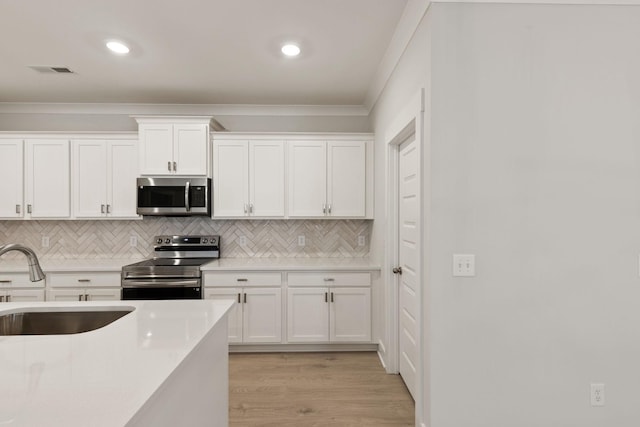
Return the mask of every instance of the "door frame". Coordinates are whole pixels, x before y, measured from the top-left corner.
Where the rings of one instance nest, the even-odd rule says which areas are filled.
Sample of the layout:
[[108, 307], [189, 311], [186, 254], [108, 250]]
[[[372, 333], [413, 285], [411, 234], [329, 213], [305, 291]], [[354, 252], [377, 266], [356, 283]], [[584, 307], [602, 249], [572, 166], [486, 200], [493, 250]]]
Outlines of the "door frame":
[[420, 200], [418, 202], [418, 263], [416, 296], [418, 300], [419, 319], [417, 319], [418, 330], [416, 335], [420, 341], [418, 345], [419, 352], [416, 370], [416, 420], [423, 420], [422, 403], [425, 383], [423, 375], [424, 361], [424, 337], [425, 317], [423, 299], [423, 289], [425, 284], [423, 272], [423, 263], [425, 250], [424, 227], [424, 194], [425, 182], [423, 174], [425, 170], [423, 146], [425, 139], [425, 91], [422, 87], [399, 113], [385, 132], [385, 142], [387, 153], [387, 223], [385, 253], [385, 266], [382, 271], [387, 283], [385, 299], [389, 302], [386, 307], [387, 343], [389, 347], [386, 353], [387, 370], [391, 373], [399, 373], [399, 277], [391, 271], [399, 263], [399, 206], [398, 202], [399, 192], [399, 153], [400, 145], [415, 133], [416, 149], [418, 160], [418, 192]]

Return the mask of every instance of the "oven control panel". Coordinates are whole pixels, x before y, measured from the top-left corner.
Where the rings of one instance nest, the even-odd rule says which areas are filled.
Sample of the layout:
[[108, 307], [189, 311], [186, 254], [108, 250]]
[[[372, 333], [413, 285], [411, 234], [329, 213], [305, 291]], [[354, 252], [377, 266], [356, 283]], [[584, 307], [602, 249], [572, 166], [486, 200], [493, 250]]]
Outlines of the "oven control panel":
[[218, 235], [162, 235], [154, 237], [155, 248], [169, 247], [174, 248], [180, 248], [209, 247], [215, 247], [219, 248], [220, 236]]

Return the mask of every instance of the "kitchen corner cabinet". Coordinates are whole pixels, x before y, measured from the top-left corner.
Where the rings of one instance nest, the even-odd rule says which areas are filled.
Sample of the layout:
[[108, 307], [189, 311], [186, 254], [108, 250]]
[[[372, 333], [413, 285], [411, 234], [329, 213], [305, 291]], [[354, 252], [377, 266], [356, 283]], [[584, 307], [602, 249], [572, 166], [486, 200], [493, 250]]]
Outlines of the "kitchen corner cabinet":
[[292, 343], [306, 343], [347, 342], [352, 343], [371, 342], [371, 300], [370, 273], [288, 273], [288, 280], [289, 286], [287, 292], [287, 342]]
[[72, 145], [72, 161], [73, 217], [78, 218], [89, 218], [93, 219], [108, 218], [138, 218], [136, 211], [136, 179], [138, 175], [138, 150], [137, 141], [127, 140], [73, 140]]
[[69, 218], [71, 213], [70, 198], [70, 171], [69, 140], [51, 139], [34, 139], [25, 141], [26, 152], [25, 157], [25, 191], [26, 217], [31, 218]]
[[0, 195], [0, 218], [6, 219], [17, 218], [21, 218], [24, 216], [23, 193], [24, 186], [23, 171], [24, 164], [23, 159], [23, 140], [19, 139], [2, 139], [0, 142]]
[[289, 141], [288, 159], [288, 180], [289, 184], [288, 203], [288, 217], [323, 217], [362, 218], [366, 217], [367, 171], [366, 141], [310, 141]]
[[0, 303], [7, 302], [32, 302], [45, 301], [44, 281], [30, 282], [28, 273], [0, 273]]
[[121, 296], [120, 277], [120, 273], [116, 272], [102, 272], [68, 273], [56, 272], [47, 274], [46, 280], [47, 284], [47, 293], [46, 297], [47, 301], [111, 301], [120, 300]]
[[282, 343], [282, 306], [281, 273], [230, 273], [204, 272], [205, 299], [233, 299], [236, 303], [229, 314], [228, 319], [230, 343]]
[[210, 117], [177, 118], [165, 117], [138, 117], [139, 129], [140, 157], [140, 175], [185, 175], [204, 176], [208, 175], [209, 137], [209, 129]]
[[285, 150], [283, 141], [251, 141], [229, 140], [215, 140], [213, 146], [214, 182], [215, 188], [214, 192], [213, 217], [222, 217], [244, 218], [252, 217], [285, 217]]

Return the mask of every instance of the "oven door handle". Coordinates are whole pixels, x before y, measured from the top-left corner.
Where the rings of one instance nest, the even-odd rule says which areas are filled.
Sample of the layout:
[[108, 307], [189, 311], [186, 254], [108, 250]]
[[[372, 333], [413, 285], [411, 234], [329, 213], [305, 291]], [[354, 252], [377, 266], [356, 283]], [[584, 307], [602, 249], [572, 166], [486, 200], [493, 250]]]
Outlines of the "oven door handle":
[[123, 288], [157, 287], [200, 287], [202, 282], [198, 279], [191, 280], [177, 279], [164, 279], [162, 280], [125, 280], [121, 283]]

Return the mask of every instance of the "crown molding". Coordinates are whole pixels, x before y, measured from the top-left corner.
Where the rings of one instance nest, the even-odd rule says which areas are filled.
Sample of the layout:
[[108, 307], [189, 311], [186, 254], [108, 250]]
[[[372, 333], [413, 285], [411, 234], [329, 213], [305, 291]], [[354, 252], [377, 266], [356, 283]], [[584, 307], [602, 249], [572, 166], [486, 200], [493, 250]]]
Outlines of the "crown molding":
[[231, 116], [366, 116], [370, 113], [364, 106], [354, 105], [338, 106], [310, 105], [245, 105], [207, 104], [153, 104], [79, 103], [22, 103], [0, 102], [0, 114], [75, 114], [98, 115], [160, 115]]

